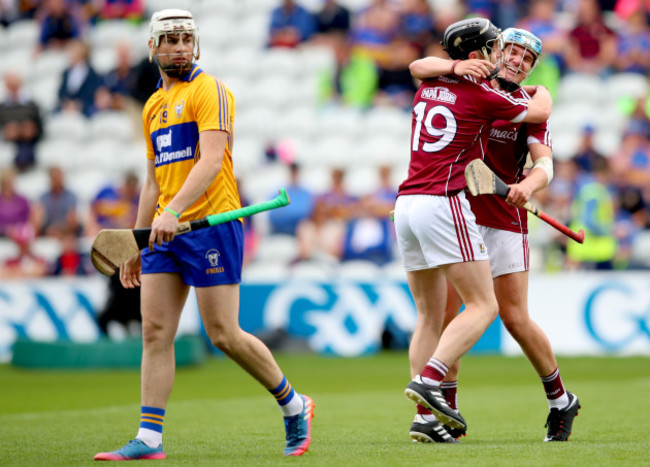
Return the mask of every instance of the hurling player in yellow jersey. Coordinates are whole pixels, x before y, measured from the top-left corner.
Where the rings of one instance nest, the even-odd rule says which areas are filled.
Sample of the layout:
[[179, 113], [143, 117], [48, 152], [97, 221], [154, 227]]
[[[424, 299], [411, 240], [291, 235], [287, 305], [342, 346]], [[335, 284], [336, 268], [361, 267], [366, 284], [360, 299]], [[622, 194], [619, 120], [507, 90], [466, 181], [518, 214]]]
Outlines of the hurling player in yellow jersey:
[[199, 56], [198, 32], [191, 13], [184, 10], [168, 9], [154, 13], [150, 23], [149, 56], [159, 67], [161, 78], [158, 90], [150, 97], [143, 111], [143, 124], [147, 150], [147, 174], [140, 197], [136, 228], [152, 227], [149, 248], [126, 262], [120, 270], [121, 283], [128, 288], [141, 287], [143, 347], [141, 374], [141, 414], [140, 427], [135, 439], [116, 451], [96, 454], [95, 460], [164, 459], [162, 436], [165, 410], [173, 385], [175, 366], [173, 342], [190, 286], [195, 287], [199, 310], [206, 330], [213, 344], [261, 383], [276, 398], [285, 418], [286, 438], [285, 455], [300, 456], [309, 448], [314, 404], [310, 398], [296, 392], [281, 371], [268, 348], [259, 340], [239, 327], [238, 316], [243, 248], [242, 222], [237, 220], [178, 236], [174, 235], [179, 221], [188, 221], [241, 207], [233, 173], [232, 147], [235, 103], [233, 95], [221, 81], [203, 72], [194, 62]]

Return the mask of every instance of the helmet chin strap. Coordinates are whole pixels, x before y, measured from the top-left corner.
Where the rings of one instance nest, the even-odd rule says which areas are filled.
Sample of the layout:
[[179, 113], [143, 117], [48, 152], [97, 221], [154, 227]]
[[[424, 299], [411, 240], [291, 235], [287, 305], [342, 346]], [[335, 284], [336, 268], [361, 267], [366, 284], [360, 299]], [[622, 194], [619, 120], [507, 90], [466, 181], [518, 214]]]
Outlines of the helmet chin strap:
[[153, 60], [160, 69], [171, 78], [183, 78], [191, 71], [193, 64], [189, 63], [185, 65], [178, 64], [174, 64], [162, 65], [158, 60], [157, 56], [153, 56]]
[[505, 78], [496, 76], [495, 78], [500, 87], [504, 90], [511, 93], [519, 89], [520, 87], [518, 84]]

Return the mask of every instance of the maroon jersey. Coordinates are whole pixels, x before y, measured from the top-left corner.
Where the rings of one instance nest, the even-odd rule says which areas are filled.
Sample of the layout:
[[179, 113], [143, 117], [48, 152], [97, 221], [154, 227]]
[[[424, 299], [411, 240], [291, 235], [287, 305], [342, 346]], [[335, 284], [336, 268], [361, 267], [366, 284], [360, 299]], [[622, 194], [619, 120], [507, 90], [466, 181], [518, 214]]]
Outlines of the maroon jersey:
[[[547, 122], [541, 124], [515, 123], [503, 120], [497, 120], [491, 126], [485, 162], [506, 184], [513, 184], [522, 181], [525, 177], [523, 170], [528, 152], [528, 145], [538, 143], [551, 147], [551, 137]], [[469, 193], [467, 197], [476, 216], [476, 224], [498, 229], [527, 234], [527, 210], [519, 209], [505, 202], [503, 198], [491, 195], [473, 196]], [[528, 95], [521, 89], [512, 94], [518, 97], [529, 99]]]
[[418, 90], [414, 99], [412, 126], [411, 157], [407, 179], [399, 186], [399, 195], [410, 194], [424, 194], [444, 196], [453, 196], [465, 188], [464, 169], [471, 160], [484, 157], [492, 121], [501, 119], [518, 123], [525, 117], [529, 100], [492, 88], [488, 81], [478, 81], [469, 76], [459, 77], [448, 75], [424, 81]]

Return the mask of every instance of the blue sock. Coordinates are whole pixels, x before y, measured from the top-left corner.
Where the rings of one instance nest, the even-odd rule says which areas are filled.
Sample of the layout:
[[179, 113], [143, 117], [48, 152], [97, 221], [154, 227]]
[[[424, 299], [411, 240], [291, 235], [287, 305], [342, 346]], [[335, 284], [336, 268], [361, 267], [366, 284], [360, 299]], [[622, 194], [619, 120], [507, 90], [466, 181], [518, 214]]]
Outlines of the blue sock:
[[268, 391], [274, 396], [280, 407], [285, 417], [297, 415], [303, 410], [303, 399], [296, 393], [291, 385], [283, 375], [283, 381], [275, 388]]
[[162, 436], [165, 410], [160, 408], [145, 406], [141, 406], [141, 415], [140, 428], [136, 437], [136, 438], [141, 440], [150, 447], [154, 448], [158, 446], [162, 443]]

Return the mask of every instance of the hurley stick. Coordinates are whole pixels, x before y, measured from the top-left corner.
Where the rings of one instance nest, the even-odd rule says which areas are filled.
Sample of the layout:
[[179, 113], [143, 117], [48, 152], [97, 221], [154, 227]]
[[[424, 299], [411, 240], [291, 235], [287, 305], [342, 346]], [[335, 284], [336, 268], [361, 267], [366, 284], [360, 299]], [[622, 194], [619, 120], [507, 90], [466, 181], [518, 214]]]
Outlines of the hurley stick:
[[[151, 232], [151, 227], [141, 229], [103, 229], [98, 233], [93, 242], [90, 255], [92, 263], [98, 271], [105, 275], [110, 276], [128, 259], [147, 246]], [[288, 205], [290, 201], [286, 190], [281, 188], [278, 196], [271, 200], [234, 210], [208, 216], [192, 221], [180, 223], [177, 228], [176, 235], [216, 225]]]
[[[504, 182], [480, 159], [475, 159], [466, 166], [465, 172], [465, 176], [469, 191], [473, 195], [493, 194], [506, 198], [511, 188]], [[528, 201], [523, 207], [527, 210], [565, 235], [579, 243], [583, 243], [585, 234], [581, 228], [580, 232], [575, 232], [541, 210]]]

